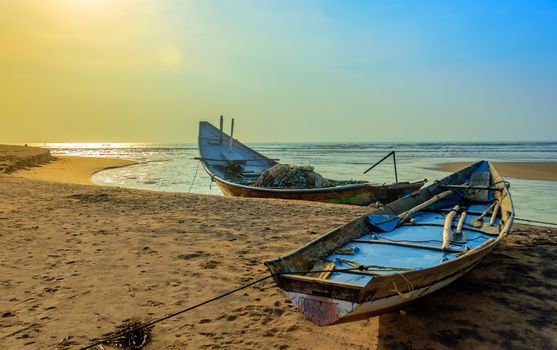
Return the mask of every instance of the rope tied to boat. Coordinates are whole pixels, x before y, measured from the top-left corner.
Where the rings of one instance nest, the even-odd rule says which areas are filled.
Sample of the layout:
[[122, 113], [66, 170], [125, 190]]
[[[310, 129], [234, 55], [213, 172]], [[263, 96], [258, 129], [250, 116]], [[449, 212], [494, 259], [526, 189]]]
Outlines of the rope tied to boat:
[[404, 299], [408, 299], [411, 297], [412, 293], [414, 290], [414, 286], [403, 274], [399, 273], [396, 273], [406, 282], [407, 290], [407, 291], [403, 293], [399, 290], [395, 281], [392, 282], [393, 288], [389, 291], [395, 293], [399, 296]]
[[[361, 263], [357, 261], [341, 258], [337, 258], [339, 262], [352, 267], [352, 269], [357, 269], [363, 271], [375, 270], [379, 270], [379, 271], [383, 270], [387, 271], [388, 270], [409, 271], [416, 270], [412, 268], [405, 268], [393, 267], [378, 265], [366, 265]], [[344, 269], [336, 269], [335, 272], [341, 271]]]
[[357, 247], [353, 247], [349, 248], [339, 248], [334, 251], [335, 254], [354, 255], [359, 252], [359, 248]]
[[200, 159], [197, 164], [197, 165], [192, 182], [188, 191], [188, 193], [191, 193], [191, 191], [193, 187], [196, 180], [196, 179], [198, 172], [199, 166], [201, 162]]

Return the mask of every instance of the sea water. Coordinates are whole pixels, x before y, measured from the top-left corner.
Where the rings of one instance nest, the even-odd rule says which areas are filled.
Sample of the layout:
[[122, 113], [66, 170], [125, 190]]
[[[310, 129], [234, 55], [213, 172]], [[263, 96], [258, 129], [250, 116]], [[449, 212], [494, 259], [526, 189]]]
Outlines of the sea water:
[[[366, 180], [381, 184], [395, 182], [393, 159], [389, 158], [365, 175], [364, 171], [391, 151], [395, 149], [399, 182], [427, 179], [431, 182], [446, 176], [446, 172], [425, 169], [439, 163], [458, 161], [476, 161], [484, 159], [491, 161], [557, 161], [557, 142], [413, 142], [367, 143], [337, 142], [333, 143], [246, 143], [251, 147], [271, 158], [280, 159], [280, 162], [294, 164], [310, 164], [324, 177], [340, 180]], [[122, 158], [136, 160], [138, 164], [121, 168], [104, 170], [93, 175], [92, 182], [103, 185], [173, 192], [187, 192], [218, 195], [223, 195], [194, 157], [198, 156], [197, 145], [192, 143], [178, 144], [107, 143], [101, 144], [44, 144], [40, 146], [49, 147], [54, 155], [105, 157]], [[511, 183], [511, 192], [517, 217], [533, 220], [557, 222], [557, 181], [543, 181], [507, 178]]]

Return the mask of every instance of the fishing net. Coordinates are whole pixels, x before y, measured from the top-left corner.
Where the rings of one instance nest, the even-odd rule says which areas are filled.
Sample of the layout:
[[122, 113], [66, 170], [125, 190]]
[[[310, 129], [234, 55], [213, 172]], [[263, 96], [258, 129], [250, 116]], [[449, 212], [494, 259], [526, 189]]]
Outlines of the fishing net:
[[313, 167], [308, 165], [277, 164], [272, 167], [262, 172], [258, 178], [255, 181], [254, 185], [259, 187], [276, 188], [312, 188], [329, 187], [332, 185], [330, 180], [323, 178], [319, 173], [315, 172]]
[[115, 331], [104, 334], [102, 339], [94, 339], [94, 341], [104, 340], [101, 343], [119, 348], [131, 350], [139, 350], [146, 346], [151, 340], [152, 336], [151, 331], [153, 326], [143, 328], [139, 328], [147, 324], [146, 322], [135, 319], [128, 319], [118, 326], [117, 326]]

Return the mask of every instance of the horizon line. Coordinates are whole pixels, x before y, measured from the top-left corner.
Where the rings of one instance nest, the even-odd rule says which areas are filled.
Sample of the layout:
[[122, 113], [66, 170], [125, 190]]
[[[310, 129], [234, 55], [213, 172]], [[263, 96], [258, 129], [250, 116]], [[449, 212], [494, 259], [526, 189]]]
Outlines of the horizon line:
[[[365, 143], [372, 144], [395, 143], [495, 143], [557, 143], [557, 140], [472, 140], [458, 140], [454, 141], [446, 140], [422, 140], [400, 141], [388, 140], [390, 141], [306, 141], [240, 141], [235, 138], [235, 140], [244, 143], [267, 144], [287, 144], [291, 143], [308, 144], [330, 144], [334, 143], [353, 144], [360, 144]], [[62, 142], [56, 141], [34, 142], [7, 142], [9, 143], [0, 142], [3, 145], [12, 145], [21, 146], [28, 145], [40, 147], [39, 145], [58, 144], [89, 144], [93, 145], [110, 144], [119, 144], [123, 145], [140, 144], [150, 145], [161, 144], [165, 145], [180, 144], [197, 144], [197, 140], [195, 141], [167, 141], [163, 142], [151, 141], [128, 141], [124, 142], [106, 141], [68, 141]]]

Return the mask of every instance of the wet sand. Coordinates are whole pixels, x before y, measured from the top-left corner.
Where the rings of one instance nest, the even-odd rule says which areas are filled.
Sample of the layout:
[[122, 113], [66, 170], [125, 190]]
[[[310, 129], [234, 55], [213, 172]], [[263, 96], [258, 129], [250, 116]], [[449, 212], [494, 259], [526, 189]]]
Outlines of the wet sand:
[[[9, 349], [77, 349], [129, 318], [154, 319], [215, 296], [266, 274], [263, 261], [286, 253], [348, 220], [366, 212], [365, 208], [293, 201], [232, 198], [204, 195], [169, 193], [50, 182], [23, 178], [18, 172], [0, 177], [0, 346]], [[153, 331], [153, 341], [146, 349], [206, 349], [221, 348], [244, 349], [500, 349], [519, 348], [554, 349], [557, 345], [557, 268], [553, 262], [557, 259], [557, 229], [515, 224], [510, 236], [483, 262], [459, 281], [407, 308], [404, 315], [398, 312], [348, 324], [320, 328], [305, 320], [270, 280], [259, 285], [156, 325]]]
[[92, 185], [91, 175], [101, 170], [110, 168], [121, 167], [136, 164], [137, 162], [130, 160], [107, 158], [81, 157], [72, 156], [70, 157], [59, 156], [45, 164], [41, 164], [40, 166], [17, 170], [12, 173], [14, 176], [18, 176], [34, 180], [41, 180], [75, 184], [79, 184]]
[[[557, 181], [557, 162], [494, 162], [494, 164], [500, 174], [505, 177], [510, 177], [535, 180]], [[427, 169], [444, 171], [447, 172], [455, 172], [473, 164], [469, 162], [451, 162], [449, 163], [442, 163], [432, 167], [427, 167]]]

